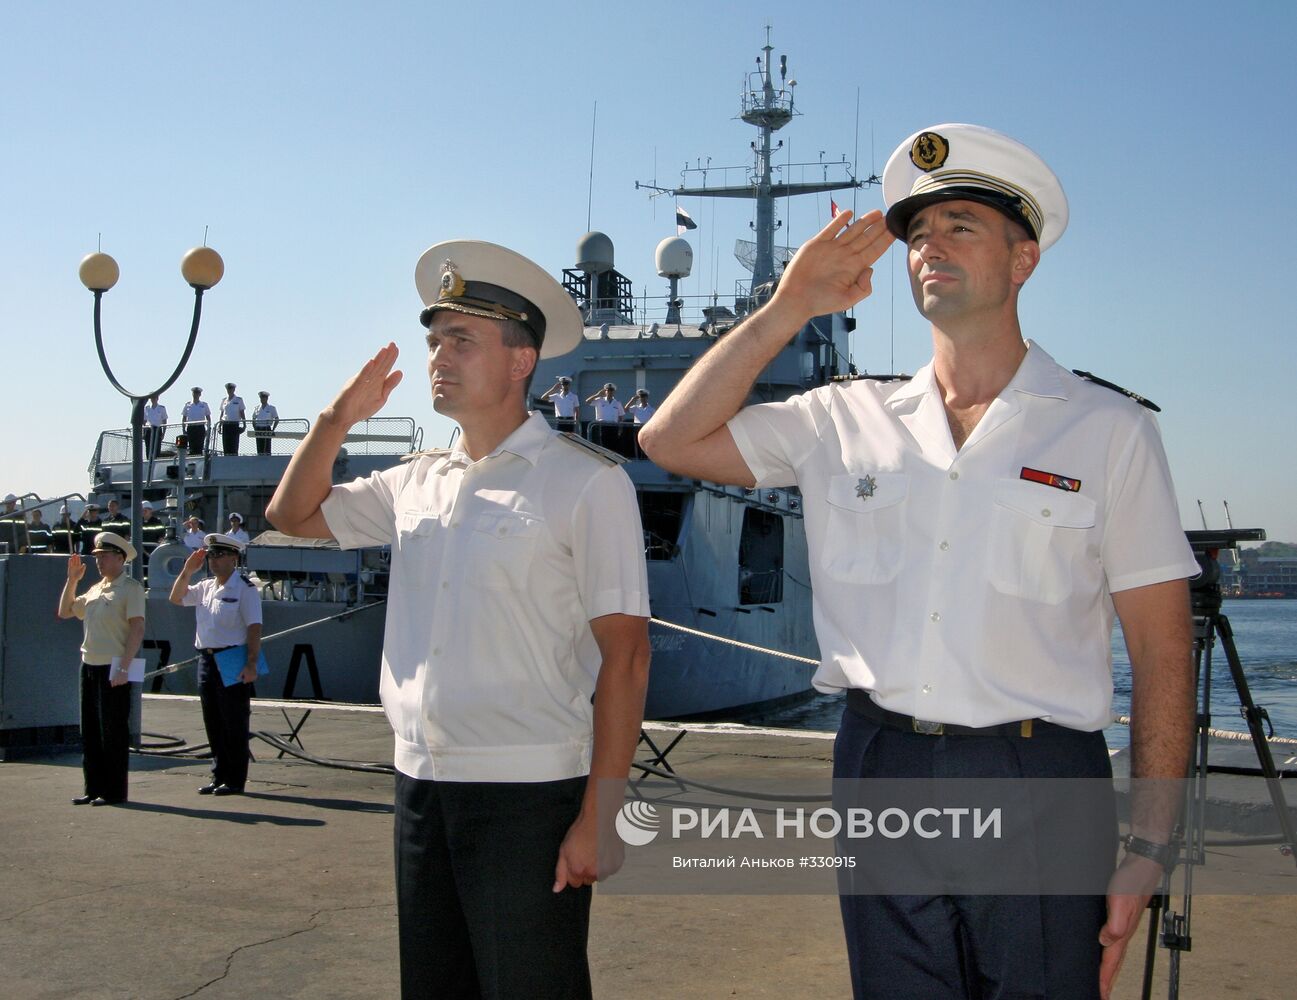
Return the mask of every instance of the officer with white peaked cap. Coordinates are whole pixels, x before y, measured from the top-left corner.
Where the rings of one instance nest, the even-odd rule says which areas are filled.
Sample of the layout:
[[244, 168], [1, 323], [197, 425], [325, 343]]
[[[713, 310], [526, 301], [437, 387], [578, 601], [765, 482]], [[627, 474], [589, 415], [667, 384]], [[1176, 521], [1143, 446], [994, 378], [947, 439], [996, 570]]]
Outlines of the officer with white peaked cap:
[[[219, 532], [204, 535], [204, 547], [191, 553], [173, 584], [169, 597], [171, 604], [196, 608], [196, 647], [199, 654], [198, 681], [204, 725], [213, 756], [210, 781], [198, 789], [199, 794], [225, 796], [243, 793], [248, 777], [250, 700], [253, 695], [261, 644], [262, 614], [260, 592], [239, 566], [245, 547], [241, 540]], [[216, 656], [229, 650], [239, 650], [234, 654], [241, 669], [229, 684], [223, 676]], [[206, 562], [209, 575], [192, 586], [189, 581]]]
[[296, 536], [334, 538], [342, 548], [390, 544], [392, 554], [380, 692], [395, 735], [395, 839], [402, 996], [590, 997], [587, 941], [592, 882], [616, 869], [619, 859], [599, 850], [618, 843], [613, 824], [638, 735], [647, 678], [647, 588], [641, 528], [633, 487], [618, 463], [577, 437], [557, 433], [539, 412], [528, 412], [528, 387], [537, 359], [569, 353], [583, 337], [580, 313], [559, 283], [521, 255], [491, 243], [459, 240], [437, 244], [421, 256], [415, 271], [434, 408], [458, 422], [461, 432], [452, 449], [422, 453], [366, 479], [333, 485], [332, 468], [349, 426], [378, 412], [399, 379], [394, 343], [377, 353], [323, 410], [292, 458], [266, 514], [277, 529]]
[[[1074, 789], [1057, 811], [1004, 836], [1022, 850], [977, 866], [978, 872], [1025, 876], [1011, 889], [979, 888], [920, 898], [862, 852], [839, 882], [855, 996], [965, 997], [993, 982], [1019, 996], [1090, 997], [1107, 994], [1150, 891], [1160, 879], [1178, 798], [1151, 804], [1117, 873], [1132, 894], [1104, 896], [1117, 850], [1104, 729], [1112, 716], [1111, 631], [1115, 611], [1128, 642], [1134, 687], [1132, 741], [1141, 777], [1182, 778], [1191, 743], [1193, 688], [1187, 579], [1198, 570], [1183, 533], [1158, 429], [1147, 410], [1125, 396], [1076, 377], [1022, 335], [1017, 299], [1047, 249], [1062, 235], [1069, 215], [1061, 184], [1040, 156], [1019, 142], [980, 125], [942, 124], [917, 131], [898, 145], [883, 173], [886, 213], [840, 214], [796, 252], [772, 298], [694, 365], [640, 433], [640, 445], [660, 467], [696, 478], [763, 489], [796, 485], [802, 491], [821, 663], [813, 682], [821, 692], [846, 691], [846, 708], [835, 746], [835, 779], [955, 777], [962, 779], [1095, 778], [1099, 802]], [[871, 292], [872, 267], [894, 237], [905, 241], [912, 295], [931, 328], [934, 357], [909, 380], [837, 382], [781, 402], [744, 407], [753, 381], [812, 317], [849, 308]], [[1047, 884], [1068, 864], [1073, 892], [1030, 896], [1020, 887]]]

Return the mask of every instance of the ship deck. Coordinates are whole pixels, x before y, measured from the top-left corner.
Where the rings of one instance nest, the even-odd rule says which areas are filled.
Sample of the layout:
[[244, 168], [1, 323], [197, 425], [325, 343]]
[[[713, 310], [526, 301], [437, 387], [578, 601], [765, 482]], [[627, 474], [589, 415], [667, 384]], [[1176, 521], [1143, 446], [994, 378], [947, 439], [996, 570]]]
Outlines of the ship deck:
[[[397, 995], [395, 920], [391, 866], [391, 778], [383, 774], [322, 768], [287, 756], [256, 740], [248, 796], [213, 800], [194, 794], [206, 775], [206, 761], [133, 755], [130, 805], [112, 808], [73, 807], [68, 800], [80, 791], [79, 755], [58, 753], [0, 764], [0, 843], [4, 844], [0, 926], [4, 995], [37, 998], [379, 997]], [[590, 946], [596, 996], [617, 998], [840, 997], [850, 994], [835, 897], [831, 893], [770, 895], [654, 895], [597, 891]], [[1285, 944], [1297, 922], [1297, 872], [1270, 847], [1213, 850], [1208, 867], [1225, 867], [1258, 886], [1256, 894], [1194, 897], [1193, 950], [1182, 958], [1181, 984], [1186, 996], [1274, 997], [1289, 994], [1297, 973], [1297, 951]], [[692, 726], [669, 760], [683, 775], [721, 785], [748, 788], [759, 780], [827, 781], [832, 746], [826, 736]], [[381, 711], [361, 706], [316, 706], [300, 736], [311, 753], [359, 761], [391, 761], [391, 734]], [[147, 696], [143, 730], [197, 743], [204, 739], [198, 704], [185, 696]], [[1142, 931], [1115, 995], [1138, 996], [1143, 944]], [[256, 703], [252, 728], [284, 733], [286, 723], [275, 703]], [[1156, 995], [1165, 995], [1166, 956], [1159, 956]], [[1275, 880], [1286, 880], [1287, 892], [1274, 892]]]

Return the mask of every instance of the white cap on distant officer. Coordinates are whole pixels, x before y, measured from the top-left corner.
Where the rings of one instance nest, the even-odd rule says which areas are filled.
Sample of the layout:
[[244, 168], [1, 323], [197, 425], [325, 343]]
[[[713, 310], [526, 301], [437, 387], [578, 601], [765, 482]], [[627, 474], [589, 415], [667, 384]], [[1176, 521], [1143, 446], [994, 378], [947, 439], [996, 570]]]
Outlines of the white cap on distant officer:
[[498, 320], [514, 319], [523, 325], [535, 338], [540, 358], [554, 358], [570, 352], [581, 340], [584, 323], [572, 298], [555, 279], [530, 260], [505, 247], [482, 241], [458, 240], [436, 244], [424, 252], [416, 265], [415, 278], [417, 290], [425, 306], [419, 321], [429, 328], [436, 311], [443, 309]]
[[916, 132], [899, 145], [888, 160], [882, 177], [887, 227], [899, 240], [905, 240], [910, 220], [920, 210], [938, 201], [969, 200], [985, 204], [1024, 226], [1044, 251], [1060, 238], [1068, 223], [1068, 202], [1057, 177], [1034, 151], [1011, 137], [982, 126], [949, 122]]
[[134, 561], [137, 552], [129, 541], [111, 532], [99, 532], [95, 537], [92, 553], [113, 552], [123, 555], [127, 562]]
[[239, 553], [245, 552], [245, 545], [240, 541], [224, 533], [210, 533], [204, 536], [204, 545], [208, 551], [215, 549], [229, 549]]

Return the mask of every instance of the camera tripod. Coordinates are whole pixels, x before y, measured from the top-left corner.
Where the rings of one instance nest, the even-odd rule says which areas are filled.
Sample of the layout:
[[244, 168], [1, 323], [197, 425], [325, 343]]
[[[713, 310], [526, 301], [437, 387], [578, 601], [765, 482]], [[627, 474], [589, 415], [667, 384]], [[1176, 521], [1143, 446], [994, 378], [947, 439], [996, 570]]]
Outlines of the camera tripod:
[[1183, 816], [1173, 835], [1172, 844], [1179, 863], [1183, 866], [1183, 913], [1171, 909], [1171, 882], [1175, 869], [1169, 869], [1149, 903], [1151, 912], [1146, 949], [1142, 996], [1146, 1000], [1151, 997], [1153, 969], [1158, 941], [1169, 951], [1168, 996], [1173, 1000], [1179, 996], [1180, 955], [1191, 948], [1190, 926], [1192, 907], [1193, 868], [1206, 863], [1205, 816], [1209, 729], [1211, 725], [1212, 650], [1218, 639], [1223, 649], [1241, 709], [1281, 830], [1277, 837], [1238, 839], [1235, 844], [1277, 843], [1283, 856], [1292, 857], [1297, 838], [1263, 724], [1270, 724], [1267, 710], [1254, 704], [1234, 642], [1232, 626], [1223, 612], [1218, 555], [1221, 549], [1237, 549], [1240, 541], [1264, 541], [1264, 529], [1231, 529], [1218, 531], [1190, 531], [1186, 533], [1203, 573], [1190, 583], [1193, 624], [1193, 655], [1199, 701], [1195, 744]]

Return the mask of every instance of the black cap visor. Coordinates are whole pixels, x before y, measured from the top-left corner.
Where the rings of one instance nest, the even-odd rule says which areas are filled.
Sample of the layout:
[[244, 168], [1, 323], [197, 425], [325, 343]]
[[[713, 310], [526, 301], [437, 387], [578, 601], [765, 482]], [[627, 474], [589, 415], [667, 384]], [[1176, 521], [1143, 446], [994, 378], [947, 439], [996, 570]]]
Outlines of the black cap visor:
[[1038, 241], [1039, 236], [1021, 209], [1021, 200], [993, 190], [969, 186], [952, 186], [902, 199], [889, 209], [886, 216], [886, 223], [889, 230], [899, 241], [907, 242], [909, 225], [914, 215], [930, 205], [940, 202], [959, 200], [973, 201], [992, 207], [1014, 222], [1024, 227], [1030, 238]]

